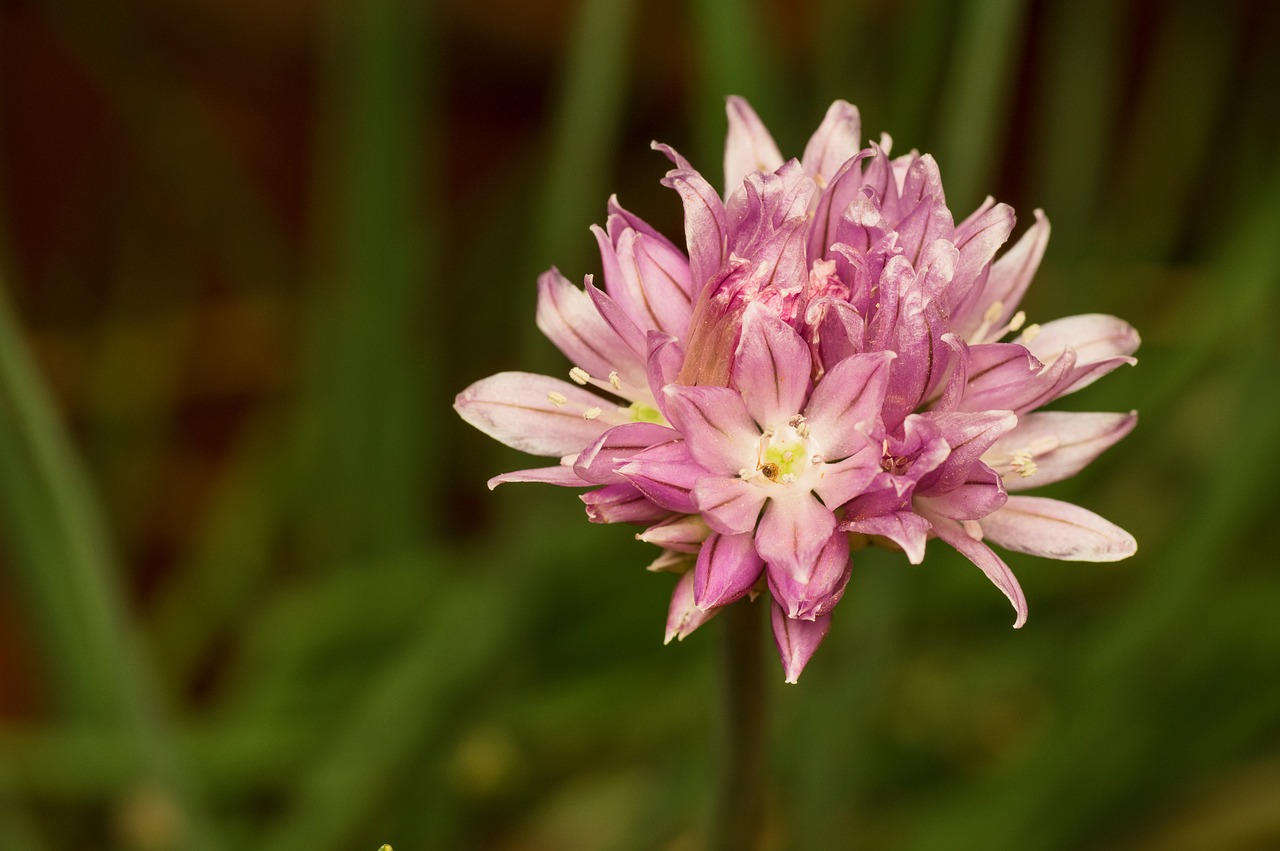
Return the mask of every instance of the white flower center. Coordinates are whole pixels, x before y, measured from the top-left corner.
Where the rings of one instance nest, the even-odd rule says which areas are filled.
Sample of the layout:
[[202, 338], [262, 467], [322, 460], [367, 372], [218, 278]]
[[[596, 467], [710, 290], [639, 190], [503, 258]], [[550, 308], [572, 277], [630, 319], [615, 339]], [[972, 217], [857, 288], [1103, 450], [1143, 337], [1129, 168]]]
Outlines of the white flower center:
[[740, 469], [739, 476], [743, 479], [768, 487], [778, 486], [811, 488], [821, 474], [818, 469], [824, 460], [810, 432], [809, 426], [801, 415], [795, 415], [784, 425], [772, 425], [765, 429], [758, 441], [753, 466]]

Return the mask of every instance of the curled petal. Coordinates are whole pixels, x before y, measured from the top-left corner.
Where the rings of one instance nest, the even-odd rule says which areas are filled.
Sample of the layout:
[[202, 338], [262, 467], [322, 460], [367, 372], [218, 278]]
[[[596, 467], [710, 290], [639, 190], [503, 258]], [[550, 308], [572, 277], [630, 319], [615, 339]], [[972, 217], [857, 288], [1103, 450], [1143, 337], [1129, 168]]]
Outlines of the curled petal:
[[903, 549], [911, 564], [920, 564], [924, 558], [928, 533], [932, 528], [930, 522], [909, 510], [902, 510], [865, 518], [849, 520], [841, 524], [840, 529], [887, 538]]
[[652, 526], [636, 535], [637, 539], [666, 549], [684, 553], [697, 553], [701, 545], [712, 532], [700, 516], [694, 515], [679, 515]]
[[625, 522], [629, 523], [650, 524], [670, 515], [670, 511], [651, 500], [641, 491], [631, 484], [618, 484], [596, 489], [580, 495], [580, 499], [585, 503], [588, 518], [591, 522], [604, 524]]
[[829, 107], [822, 123], [807, 144], [801, 160], [805, 173], [816, 180], [824, 188], [842, 165], [859, 153], [861, 133], [860, 114], [856, 107], [842, 100], [837, 100]]
[[679, 168], [668, 173], [662, 183], [678, 192], [683, 202], [686, 238], [689, 253], [692, 295], [696, 299], [704, 287], [716, 274], [724, 262], [727, 233], [726, 215], [723, 201], [706, 180], [696, 171], [686, 168]]
[[462, 419], [491, 437], [515, 449], [537, 455], [558, 457], [579, 452], [612, 425], [619, 425], [629, 420], [627, 414], [613, 405], [573, 384], [545, 376], [520, 372], [503, 372], [478, 381], [457, 395], [454, 406]]
[[734, 535], [753, 531], [766, 499], [765, 491], [757, 485], [736, 477], [727, 477], [711, 475], [698, 479], [693, 492], [694, 502], [710, 526], [722, 534]]
[[682, 640], [715, 615], [715, 610], [705, 611], [694, 605], [694, 571], [689, 571], [680, 577], [673, 592], [668, 615], [664, 643], [669, 644], [673, 639]]
[[920, 479], [916, 492], [930, 496], [936, 496], [961, 486], [969, 481], [972, 470], [981, 457], [998, 438], [1015, 427], [1019, 419], [1012, 411], [997, 411], [942, 413], [923, 415], [936, 426], [952, 450], [939, 467]]
[[780, 570], [770, 566], [767, 571], [770, 592], [776, 602], [785, 609], [788, 618], [810, 620], [830, 613], [843, 594], [851, 573], [848, 534], [837, 530], [830, 537], [820, 552], [810, 572], [802, 577], [785, 570]]
[[746, 595], [760, 577], [764, 564], [754, 548], [751, 534], [735, 535], [723, 535], [714, 532], [706, 540], [699, 551], [694, 573], [694, 598], [696, 606], [705, 611], [725, 605]]
[[916, 495], [919, 504], [928, 506], [931, 512], [956, 520], [976, 520], [986, 517], [1006, 504], [1007, 495], [1000, 475], [983, 463], [979, 462], [971, 466], [965, 479], [945, 492], [930, 496]]
[[627, 480], [615, 471], [640, 452], [652, 446], [679, 439], [680, 435], [674, 430], [657, 424], [642, 422], [633, 422], [611, 428], [585, 448], [578, 456], [573, 465], [575, 472], [584, 480], [598, 484], [619, 484]]
[[726, 184], [725, 197], [731, 194], [748, 174], [755, 171], [772, 172], [783, 164], [783, 158], [771, 135], [749, 104], [742, 97], [732, 96], [727, 99], [726, 109], [729, 126], [726, 142], [724, 165]]
[[937, 536], [950, 545], [981, 569], [991, 582], [1004, 593], [1014, 607], [1016, 616], [1013, 628], [1019, 628], [1026, 622], [1027, 608], [1025, 597], [1016, 578], [1003, 560], [982, 542], [970, 536], [957, 521], [926, 513], [924, 518], [930, 521]]
[[830, 628], [830, 615], [824, 615], [811, 620], [789, 618], [783, 608], [775, 600], [771, 608], [771, 618], [774, 638], [784, 670], [785, 682], [792, 684], [797, 683], [799, 677], [816, 650], [825, 638]]
[[742, 331], [732, 369], [733, 385], [739, 390], [747, 410], [762, 429], [783, 423], [803, 409], [811, 373], [811, 358], [808, 347], [795, 330], [758, 301], [747, 304], [743, 317]]
[[697, 513], [691, 494], [696, 481], [707, 473], [692, 457], [684, 441], [674, 441], [652, 447], [634, 455], [629, 462], [618, 468], [617, 472], [655, 503], [671, 511], [688, 514]]
[[1009, 498], [1004, 508], [982, 519], [981, 524], [984, 534], [994, 542], [1008, 549], [1033, 555], [1061, 560], [1103, 562], [1117, 561], [1133, 555], [1138, 547], [1131, 534], [1094, 513], [1070, 503], [1039, 497], [1016, 496]]

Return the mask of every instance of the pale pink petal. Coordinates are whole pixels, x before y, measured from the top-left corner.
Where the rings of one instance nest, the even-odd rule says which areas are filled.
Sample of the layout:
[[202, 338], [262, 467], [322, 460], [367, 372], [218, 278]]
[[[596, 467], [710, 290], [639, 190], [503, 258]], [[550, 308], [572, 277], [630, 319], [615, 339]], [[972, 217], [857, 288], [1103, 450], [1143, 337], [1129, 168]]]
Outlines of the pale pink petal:
[[743, 316], [742, 334], [735, 355], [732, 370], [733, 385], [739, 390], [747, 410], [760, 427], [781, 426], [803, 409], [811, 374], [811, 357], [807, 345], [796, 332], [761, 303], [753, 302], [746, 306]]
[[772, 172], [782, 165], [784, 160], [774, 140], [749, 104], [740, 97], [732, 96], [727, 99], [726, 109], [729, 127], [726, 142], [724, 166], [726, 184], [725, 197], [731, 195], [747, 174], [756, 171]]
[[618, 484], [596, 489], [580, 495], [580, 498], [586, 506], [586, 513], [590, 522], [606, 524], [626, 522], [627, 523], [650, 524], [670, 515], [671, 511], [650, 500], [644, 493], [631, 484]]
[[740, 478], [713, 475], [699, 478], [693, 490], [694, 502], [710, 526], [722, 534], [740, 534], [753, 531], [766, 498], [764, 489], [757, 484], [745, 481]]
[[585, 448], [578, 456], [573, 465], [575, 472], [584, 480], [598, 484], [619, 484], [627, 480], [615, 471], [638, 453], [652, 446], [679, 439], [679, 433], [672, 429], [656, 424], [643, 422], [633, 422], [611, 428]]
[[858, 154], [861, 144], [861, 131], [860, 114], [856, 107], [842, 100], [836, 100], [828, 109], [823, 121], [808, 142], [801, 160], [805, 173], [816, 180], [824, 188], [843, 164]]
[[702, 543], [712, 532], [703, 519], [697, 515], [682, 515], [669, 518], [636, 534], [636, 539], [671, 550], [686, 553], [698, 553]]
[[840, 529], [887, 538], [900, 546], [912, 564], [920, 564], [924, 558], [928, 533], [932, 528], [930, 523], [922, 517], [909, 510], [901, 510], [866, 518], [847, 521], [841, 524]]
[[629, 417], [624, 411], [575, 385], [546, 376], [519, 372], [503, 372], [478, 381], [457, 395], [454, 408], [464, 420], [486, 434], [510, 447], [532, 454], [557, 457], [577, 453], [610, 427], [628, 421]]
[[[588, 296], [604, 321], [615, 333], [626, 349], [628, 362], [642, 365], [646, 362], [647, 352], [646, 333], [613, 298], [593, 285], [589, 275], [586, 280], [585, 289]], [[637, 377], [631, 377], [628, 382], [635, 381]]]
[[1016, 426], [1019, 418], [1010, 411], [994, 410], [978, 412], [927, 413], [923, 416], [937, 427], [940, 434], [950, 447], [950, 453], [940, 466], [919, 480], [917, 493], [932, 496], [939, 495], [962, 485], [968, 480], [972, 469], [996, 440]]
[[807, 574], [799, 575], [769, 565], [766, 570], [771, 595], [785, 610], [788, 617], [811, 620], [830, 613], [842, 596], [851, 574], [848, 534], [836, 530], [830, 537]]
[[1008, 322], [1015, 312], [1043, 257], [1050, 236], [1050, 225], [1042, 210], [1036, 209], [1034, 213], [1036, 221], [1008, 251], [992, 264], [985, 286], [975, 288], [962, 306], [957, 306], [953, 313], [954, 328], [970, 343], [985, 342], [973, 336], [983, 323], [989, 309], [996, 315], [989, 327], [1001, 328]]
[[930, 521], [937, 536], [950, 545], [981, 569], [991, 582], [1004, 593], [1014, 607], [1016, 615], [1014, 627], [1019, 628], [1026, 622], [1027, 606], [1024, 594], [1016, 578], [1003, 560], [984, 544], [969, 535], [958, 522], [935, 515], [925, 514], [925, 519]]
[[708, 471], [734, 477], [743, 467], [753, 466], [760, 432], [748, 413], [739, 392], [726, 387], [669, 385], [665, 389], [667, 415], [685, 438], [695, 459]]
[[915, 505], [928, 507], [928, 511], [955, 520], [980, 520], [1006, 505], [1007, 495], [999, 474], [979, 461], [971, 466], [965, 479], [944, 492], [921, 496], [920, 488], [916, 490]]
[[[828, 178], [829, 182], [819, 196], [808, 238], [807, 257], [809, 264], [830, 257], [832, 244], [843, 240], [837, 236], [844, 213], [859, 197], [863, 182], [861, 166], [870, 151], [861, 151], [845, 162]], [[852, 229], [866, 237], [865, 223], [850, 223], [845, 229]], [[859, 244], [854, 244], [853, 248], [864, 248]]]
[[892, 351], [851, 355], [833, 366], [816, 386], [804, 411], [811, 432], [820, 443], [825, 459], [832, 461], [847, 457], [866, 445], [868, 431], [878, 423], [878, 416], [884, 401], [890, 373], [890, 363], [894, 357]]
[[1033, 355], [1046, 364], [1050, 364], [1069, 346], [1076, 351], [1078, 364], [1085, 364], [1117, 356], [1132, 355], [1140, 346], [1140, 338], [1136, 330], [1128, 323], [1116, 317], [1103, 314], [1086, 314], [1062, 318], [1041, 324], [1033, 335], [1025, 333], [1016, 340], [1026, 347]]
[[490, 490], [495, 489], [498, 485], [506, 483], [529, 482], [550, 484], [569, 487], [581, 487], [590, 486], [592, 482], [585, 480], [577, 474], [571, 466], [559, 465], [550, 467], [535, 468], [509, 472], [494, 477], [488, 480], [487, 485]]
[[723, 201], [712, 187], [698, 172], [685, 168], [670, 171], [661, 183], [679, 192], [683, 203], [686, 239], [690, 262], [691, 278], [691, 293], [696, 300], [704, 287], [719, 271], [726, 257], [727, 224]]
[[637, 233], [634, 237], [632, 250], [637, 271], [647, 300], [652, 307], [660, 329], [671, 334], [682, 335], [686, 333], [692, 310], [691, 275], [688, 261], [684, 254], [668, 246], [665, 242]]
[[1016, 219], [1013, 208], [1002, 203], [993, 205], [970, 218], [957, 227], [953, 239], [960, 253], [950, 297], [951, 304], [962, 303], [964, 298], [986, 270], [997, 250], [1005, 243], [1013, 229]]
[[694, 602], [694, 571], [689, 571], [680, 577], [673, 592], [668, 615], [664, 643], [669, 644], [673, 639], [682, 640], [715, 615], [716, 611], [705, 611], [697, 607]]
[[751, 534], [735, 535], [723, 535], [713, 532], [700, 548], [694, 573], [694, 597], [696, 606], [705, 611], [725, 605], [746, 595], [760, 577], [764, 564], [752, 544]]
[[574, 365], [597, 377], [606, 378], [611, 371], [616, 371], [623, 380], [633, 387], [644, 387], [644, 362], [623, 338], [605, 321], [587, 293], [567, 280], [553, 268], [538, 278], [537, 326]]
[[1137, 546], [1135, 539], [1126, 531], [1092, 512], [1070, 503], [1039, 497], [1011, 496], [1005, 507], [982, 520], [981, 525], [986, 537], [1007, 549], [1059, 560], [1105, 562], [1121, 560], [1135, 554]]
[[[1021, 417], [1017, 427], [996, 441], [984, 456], [985, 461], [1006, 477], [1005, 484], [1008, 491], [1018, 491], [1063, 480], [1076, 474], [1108, 448], [1128, 434], [1136, 424], [1137, 414], [1055, 412], [1030, 413]], [[1026, 476], [1020, 475], [1011, 463], [1020, 452], [1026, 460], [1034, 462], [1033, 472]]]
[[816, 650], [826, 636], [830, 628], [830, 615], [822, 616], [812, 621], [788, 618], [785, 611], [777, 602], [773, 602], [771, 608], [771, 619], [774, 637], [784, 671], [785, 681], [791, 684], [797, 683], [799, 677]]
[[772, 569], [790, 571], [797, 576], [807, 576], [815, 560], [836, 526], [835, 515], [810, 492], [788, 494], [785, 498], [770, 498], [755, 535], [755, 547]]
[[871, 450], [871, 445], [868, 440], [867, 448], [839, 462], [823, 464], [821, 470], [821, 477], [813, 488], [825, 505], [834, 510], [864, 491], [881, 471], [879, 464], [880, 457], [878, 452]]

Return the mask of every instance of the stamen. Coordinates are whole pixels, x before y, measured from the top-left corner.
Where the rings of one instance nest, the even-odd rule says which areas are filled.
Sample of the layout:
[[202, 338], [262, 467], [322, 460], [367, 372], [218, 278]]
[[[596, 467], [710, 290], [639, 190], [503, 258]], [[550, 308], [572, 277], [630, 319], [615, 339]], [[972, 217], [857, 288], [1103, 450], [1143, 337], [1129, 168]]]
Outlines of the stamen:
[[1041, 332], [1041, 326], [1037, 323], [1033, 323], [1025, 328], [1022, 332], [1021, 337], [1023, 344], [1030, 344]]
[[802, 422], [795, 427], [797, 435], [802, 438], [807, 438], [810, 434], [810, 427], [806, 422]]
[[751, 478], [753, 472], [746, 468], [741, 468], [738, 472], [738, 477], [744, 480]]
[[586, 409], [583, 413], [583, 418], [586, 420], [593, 420], [601, 415], [603, 412], [600, 407], [593, 407]]
[[568, 401], [566, 396], [556, 391], [550, 391], [547, 395], [547, 400], [557, 407], [563, 407]]
[[1038, 468], [1029, 449], [1025, 448], [1014, 452], [1011, 457], [1010, 464], [1013, 471], [1023, 478], [1029, 478], [1037, 472]]
[[824, 457], [820, 454], [814, 454], [810, 456], [810, 464], [817, 464], [824, 463]]
[[589, 373], [583, 369], [575, 366], [570, 370], [569, 375], [574, 382], [580, 385], [584, 385], [588, 383], [591, 377]]
[[787, 484], [795, 483], [797, 480], [797, 476], [792, 473], [787, 473], [780, 476], [778, 480], [782, 483]]
[[788, 421], [788, 425], [794, 428], [797, 428], [807, 420], [802, 414], [795, 414]]
[[1003, 301], [997, 300], [991, 304], [984, 314], [983, 319], [984, 323], [991, 324], [998, 320], [1004, 309]]
[[1006, 332], [1016, 332], [1022, 327], [1025, 322], [1026, 318], [1025, 312], [1021, 310], [1014, 314], [1014, 315], [1006, 326]]
[[611, 371], [609, 374], [608, 379], [611, 386], [614, 390], [621, 390], [621, 383], [619, 375], [616, 371]]

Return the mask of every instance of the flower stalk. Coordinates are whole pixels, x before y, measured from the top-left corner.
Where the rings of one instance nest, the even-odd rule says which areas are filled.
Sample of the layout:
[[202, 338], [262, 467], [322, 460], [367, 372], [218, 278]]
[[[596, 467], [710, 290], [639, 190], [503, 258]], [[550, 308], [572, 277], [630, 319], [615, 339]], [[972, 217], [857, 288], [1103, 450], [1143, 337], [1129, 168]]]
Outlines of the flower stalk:
[[718, 650], [720, 705], [718, 714], [717, 771], [711, 842], [708, 847], [713, 851], [757, 851], [763, 847], [765, 819], [767, 763], [766, 736], [767, 711], [764, 690], [762, 604], [745, 600], [726, 607], [720, 615], [721, 625]]

